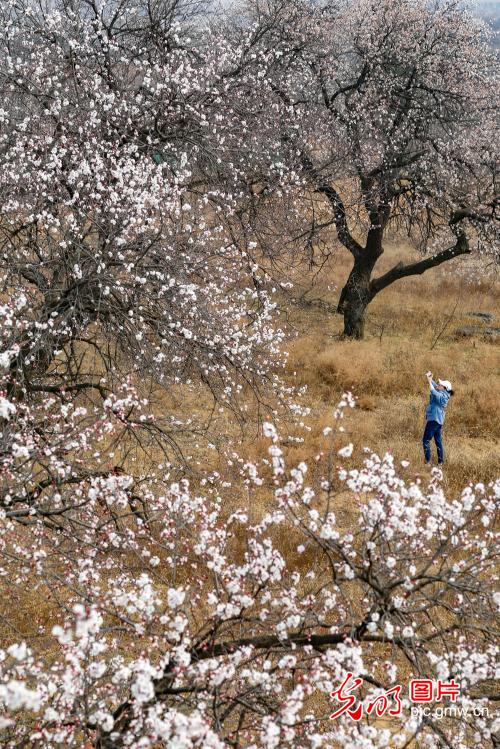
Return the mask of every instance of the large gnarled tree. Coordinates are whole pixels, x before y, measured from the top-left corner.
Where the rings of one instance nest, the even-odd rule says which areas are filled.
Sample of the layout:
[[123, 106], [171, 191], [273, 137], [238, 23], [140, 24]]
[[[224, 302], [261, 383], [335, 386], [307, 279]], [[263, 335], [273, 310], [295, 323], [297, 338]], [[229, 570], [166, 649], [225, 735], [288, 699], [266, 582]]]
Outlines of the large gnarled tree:
[[[407, 0], [357, 0], [346, 3], [325, 3], [313, 7], [308, 3], [271, 3], [264, 14], [260, 3], [255, 11], [262, 28], [271, 28], [272, 44], [282, 46], [284, 63], [274, 67], [273, 93], [284, 105], [280, 123], [290, 165], [294, 161], [304, 183], [326, 201], [330, 215], [326, 223], [335, 227], [338, 240], [351, 254], [354, 263], [337, 305], [345, 320], [344, 335], [357, 338], [363, 337], [366, 308], [377, 293], [400, 278], [415, 275], [472, 251], [498, 253], [498, 81], [496, 59], [488, 46], [487, 31], [454, 1], [432, 4]], [[423, 253], [417, 262], [400, 263], [382, 275], [376, 270], [389, 231], [406, 238]]]

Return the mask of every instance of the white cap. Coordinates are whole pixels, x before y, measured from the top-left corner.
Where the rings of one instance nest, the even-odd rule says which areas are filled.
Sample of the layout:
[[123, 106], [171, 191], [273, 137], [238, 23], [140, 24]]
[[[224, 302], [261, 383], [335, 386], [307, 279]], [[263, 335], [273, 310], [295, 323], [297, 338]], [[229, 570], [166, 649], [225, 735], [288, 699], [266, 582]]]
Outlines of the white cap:
[[438, 383], [446, 388], [446, 390], [450, 391], [452, 390], [452, 386], [451, 382], [447, 380], [443, 380], [440, 379], [439, 378]]

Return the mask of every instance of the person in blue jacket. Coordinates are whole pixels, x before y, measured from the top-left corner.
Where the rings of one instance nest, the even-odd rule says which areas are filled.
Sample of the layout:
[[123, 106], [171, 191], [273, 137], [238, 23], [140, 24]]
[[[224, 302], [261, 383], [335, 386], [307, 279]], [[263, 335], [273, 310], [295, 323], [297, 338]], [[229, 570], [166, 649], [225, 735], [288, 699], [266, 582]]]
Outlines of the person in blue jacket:
[[429, 404], [426, 411], [426, 423], [423, 438], [423, 444], [425, 463], [430, 465], [431, 455], [430, 441], [434, 439], [437, 450], [438, 464], [442, 465], [444, 461], [444, 451], [442, 441], [442, 428], [445, 417], [445, 410], [453, 391], [450, 381], [446, 380], [440, 380], [436, 383], [433, 379], [432, 372], [427, 372], [426, 375], [430, 389], [430, 397]]

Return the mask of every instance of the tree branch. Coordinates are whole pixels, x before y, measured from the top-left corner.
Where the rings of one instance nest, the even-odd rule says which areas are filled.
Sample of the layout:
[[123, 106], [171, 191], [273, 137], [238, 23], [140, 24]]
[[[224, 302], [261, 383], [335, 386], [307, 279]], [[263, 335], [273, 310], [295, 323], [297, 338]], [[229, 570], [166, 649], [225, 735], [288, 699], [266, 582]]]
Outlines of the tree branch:
[[437, 254], [417, 262], [407, 264], [399, 263], [383, 275], [373, 280], [370, 284], [370, 292], [372, 298], [382, 290], [397, 280], [409, 276], [422, 274], [429, 269], [440, 265], [458, 256], [470, 253], [469, 245], [466, 237], [464, 233], [460, 233], [454, 246], [447, 249]]
[[322, 635], [312, 634], [292, 634], [290, 637], [283, 639], [275, 635], [267, 635], [244, 638], [237, 640], [219, 643], [203, 645], [193, 650], [191, 654], [193, 660], [200, 660], [228, 655], [235, 652], [241, 647], [250, 646], [256, 649], [285, 648], [309, 646], [316, 647], [339, 644], [348, 639], [347, 635], [343, 633], [331, 633]]
[[348, 228], [345, 207], [339, 195], [335, 189], [328, 184], [321, 184], [316, 187], [317, 192], [324, 194], [327, 198], [333, 210], [333, 216], [339, 241], [353, 254], [355, 258], [359, 257], [363, 252], [363, 248], [352, 236]]

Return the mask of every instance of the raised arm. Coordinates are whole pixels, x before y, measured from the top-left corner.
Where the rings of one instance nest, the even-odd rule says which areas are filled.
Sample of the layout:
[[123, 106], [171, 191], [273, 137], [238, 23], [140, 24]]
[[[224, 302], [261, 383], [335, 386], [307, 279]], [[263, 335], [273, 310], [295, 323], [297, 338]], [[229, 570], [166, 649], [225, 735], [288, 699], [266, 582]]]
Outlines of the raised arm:
[[447, 395], [437, 389], [437, 383], [433, 379], [431, 372], [427, 372], [426, 375], [428, 382], [432, 399], [436, 401], [441, 405], [444, 405], [447, 401]]
[[430, 371], [426, 373], [426, 377], [431, 391], [435, 390], [436, 388], [436, 384], [433, 379], [432, 374]]
[[441, 391], [437, 390], [437, 383], [433, 379], [431, 372], [427, 372], [426, 375], [428, 382], [430, 390], [431, 395], [431, 399], [438, 403], [440, 406], [444, 406], [448, 399], [448, 395]]

